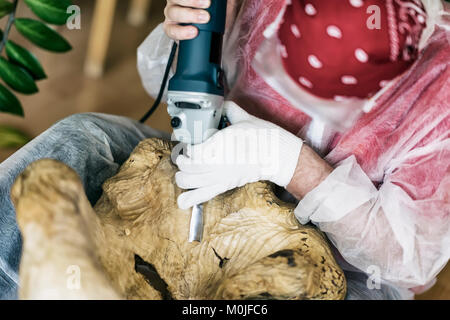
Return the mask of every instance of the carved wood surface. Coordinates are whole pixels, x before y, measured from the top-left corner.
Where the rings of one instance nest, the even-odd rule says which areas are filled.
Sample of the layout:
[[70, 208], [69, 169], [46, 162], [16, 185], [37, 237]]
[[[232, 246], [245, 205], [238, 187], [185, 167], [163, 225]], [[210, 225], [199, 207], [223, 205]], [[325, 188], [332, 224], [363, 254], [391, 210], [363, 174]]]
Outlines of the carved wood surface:
[[[190, 211], [178, 209], [176, 202], [177, 196], [183, 191], [176, 186], [174, 179], [176, 168], [170, 160], [171, 144], [158, 139], [148, 139], [140, 143], [115, 176], [107, 180], [103, 186], [104, 193], [93, 209], [90, 205], [78, 177], [72, 169], [54, 160], [41, 160], [30, 165], [17, 180], [12, 189], [12, 198], [16, 208], [18, 222], [24, 238], [24, 246], [20, 272], [22, 298], [51, 298], [204, 299], [341, 299], [345, 297], [346, 285], [344, 274], [335, 262], [325, 236], [313, 226], [301, 226], [295, 218], [292, 205], [281, 202], [274, 194], [270, 183], [258, 182], [225, 193], [204, 204], [204, 230], [202, 243], [188, 243]], [[79, 266], [80, 289], [74, 290], [68, 283], [69, 276], [67, 271], [70, 266]]]

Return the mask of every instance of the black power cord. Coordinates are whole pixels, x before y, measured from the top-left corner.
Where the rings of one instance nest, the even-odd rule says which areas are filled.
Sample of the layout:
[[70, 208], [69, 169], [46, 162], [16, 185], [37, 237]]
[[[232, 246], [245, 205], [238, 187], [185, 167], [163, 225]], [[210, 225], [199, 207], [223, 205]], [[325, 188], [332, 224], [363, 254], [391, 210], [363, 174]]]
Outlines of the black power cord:
[[165, 71], [164, 75], [158, 95], [154, 103], [148, 112], [140, 119], [140, 123], [143, 123], [147, 121], [156, 110], [160, 104], [161, 102], [162, 97], [164, 93], [168, 78], [173, 61], [174, 60], [177, 47], [177, 43], [175, 42], [174, 42], [170, 53], [167, 65]]

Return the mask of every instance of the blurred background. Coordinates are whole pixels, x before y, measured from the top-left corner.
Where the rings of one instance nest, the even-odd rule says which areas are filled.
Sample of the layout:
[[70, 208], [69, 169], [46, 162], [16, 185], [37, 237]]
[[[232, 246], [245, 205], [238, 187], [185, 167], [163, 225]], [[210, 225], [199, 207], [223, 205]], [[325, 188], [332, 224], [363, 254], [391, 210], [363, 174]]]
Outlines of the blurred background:
[[[136, 53], [138, 47], [153, 29], [164, 20], [163, 10], [165, 5], [165, 0], [73, 0], [72, 2], [81, 8], [81, 29], [69, 30], [65, 25], [54, 28], [71, 43], [73, 49], [67, 53], [57, 54], [40, 49], [26, 40], [13, 28], [9, 38], [33, 52], [42, 64], [48, 78], [38, 82], [39, 93], [31, 96], [16, 94], [22, 103], [25, 114], [24, 118], [16, 116], [0, 113], [0, 125], [7, 125], [20, 129], [32, 138], [38, 135], [57, 121], [75, 113], [98, 112], [126, 116], [138, 120], [151, 106], [153, 99], [144, 91], [136, 66]], [[416, 298], [420, 299], [450, 299], [450, 268], [447, 266], [438, 277], [438, 282], [432, 289]], [[170, 131], [170, 120], [164, 107], [160, 107], [147, 123], [154, 128]], [[22, 0], [18, 2], [17, 17], [35, 17]], [[16, 148], [0, 148], [0, 163], [15, 152]], [[6, 24], [6, 16], [0, 22]]]
[[[24, 95], [14, 92], [22, 104], [25, 114], [24, 118], [0, 112], [0, 123], [20, 129], [32, 137], [37, 136], [57, 121], [75, 113], [90, 112], [99, 112], [125, 116], [135, 119], [140, 119], [150, 107], [154, 100], [144, 91], [136, 66], [137, 61], [136, 56], [137, 48], [154, 28], [164, 20], [165, 0], [73, 0], [72, 3], [81, 7], [81, 29], [70, 30], [65, 26], [51, 26], [71, 43], [73, 49], [67, 53], [57, 54], [43, 50], [27, 41], [13, 26], [9, 38], [34, 53], [42, 64], [48, 78], [37, 82], [39, 93], [32, 95]], [[164, 107], [160, 107], [146, 124], [159, 129], [170, 130], [170, 120]], [[35, 17], [23, 1], [18, 2], [17, 17]], [[0, 149], [0, 163], [14, 152], [15, 148]], [[0, 22], [0, 27], [3, 31], [8, 17], [4, 17]], [[104, 49], [104, 64], [101, 63]], [[103, 67], [103, 73], [97, 69]], [[93, 20], [95, 25], [93, 30]]]

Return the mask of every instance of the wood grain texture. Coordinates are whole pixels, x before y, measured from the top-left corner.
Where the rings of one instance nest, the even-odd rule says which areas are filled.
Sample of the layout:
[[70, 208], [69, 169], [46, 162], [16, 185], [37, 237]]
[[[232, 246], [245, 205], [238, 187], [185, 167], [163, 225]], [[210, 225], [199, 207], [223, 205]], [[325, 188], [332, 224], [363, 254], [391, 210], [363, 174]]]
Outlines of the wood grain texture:
[[19, 297], [23, 299], [119, 299], [119, 296], [96, 258], [96, 251], [90, 236], [90, 232], [98, 223], [87, 199], [81, 194], [82, 190], [80, 182], [76, 173], [61, 163], [53, 160], [45, 159], [30, 165], [16, 181], [12, 190], [11, 197], [16, 208], [18, 224], [21, 228], [23, 239], [23, 251], [20, 268], [21, 282]]
[[[190, 210], [179, 210], [176, 200], [182, 190], [176, 186], [174, 177], [177, 170], [170, 160], [171, 148], [170, 143], [157, 139], [148, 139], [141, 142], [115, 176], [107, 180], [103, 186], [104, 193], [92, 210], [80, 182], [74, 171], [56, 160], [41, 160], [32, 164], [20, 176], [12, 188], [12, 198], [16, 209], [18, 222], [24, 239], [24, 247], [20, 271], [22, 286], [20, 296], [25, 299], [47, 298], [56, 296], [73, 299], [78, 297], [97, 298], [123, 297], [129, 299], [159, 299], [170, 297], [177, 299], [344, 299], [346, 292], [345, 275], [335, 261], [325, 236], [314, 227], [300, 225], [293, 214], [294, 206], [281, 201], [274, 195], [271, 184], [258, 182], [230, 191], [204, 203], [204, 235], [201, 243], [188, 243]], [[78, 266], [84, 287], [77, 293], [71, 292], [64, 281], [68, 264]], [[136, 258], [146, 262], [156, 278], [153, 282], [137, 271]]]

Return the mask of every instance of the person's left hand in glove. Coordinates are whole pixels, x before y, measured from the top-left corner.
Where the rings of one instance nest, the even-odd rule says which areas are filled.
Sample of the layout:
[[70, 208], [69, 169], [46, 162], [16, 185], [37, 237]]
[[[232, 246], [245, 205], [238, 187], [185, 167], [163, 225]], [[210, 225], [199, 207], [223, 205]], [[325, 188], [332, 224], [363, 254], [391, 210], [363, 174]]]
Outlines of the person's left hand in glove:
[[249, 183], [264, 180], [270, 181], [280, 186], [285, 187], [289, 184], [296, 170], [303, 144], [301, 139], [272, 123], [262, 120], [250, 115], [233, 102], [225, 102], [225, 113], [232, 125], [218, 132], [202, 144], [188, 146], [188, 155], [180, 155], [175, 159], [180, 171], [176, 173], [176, 183], [180, 188], [188, 190], [180, 195], [178, 199], [178, 204], [181, 209], [187, 209], [193, 206], [207, 201], [224, 192]]

